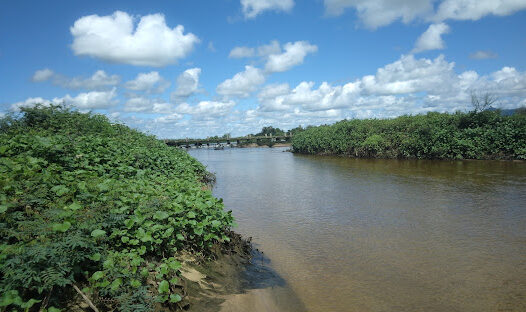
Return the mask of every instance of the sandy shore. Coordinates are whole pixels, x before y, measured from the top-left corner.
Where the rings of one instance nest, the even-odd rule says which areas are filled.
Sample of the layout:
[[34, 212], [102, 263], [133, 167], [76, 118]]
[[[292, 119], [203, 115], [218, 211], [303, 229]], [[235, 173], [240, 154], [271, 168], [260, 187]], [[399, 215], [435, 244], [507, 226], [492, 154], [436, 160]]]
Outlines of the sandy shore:
[[220, 312], [244, 312], [248, 311], [261, 312], [274, 312], [278, 311], [291, 312], [305, 311], [304, 306], [295, 294], [286, 284], [284, 280], [280, 277], [267, 265], [269, 261], [258, 251], [253, 249], [239, 237], [239, 242], [234, 240], [230, 250], [226, 250], [214, 260], [201, 263], [188, 256], [183, 262], [182, 278], [185, 282], [188, 294], [187, 301], [187, 311]]

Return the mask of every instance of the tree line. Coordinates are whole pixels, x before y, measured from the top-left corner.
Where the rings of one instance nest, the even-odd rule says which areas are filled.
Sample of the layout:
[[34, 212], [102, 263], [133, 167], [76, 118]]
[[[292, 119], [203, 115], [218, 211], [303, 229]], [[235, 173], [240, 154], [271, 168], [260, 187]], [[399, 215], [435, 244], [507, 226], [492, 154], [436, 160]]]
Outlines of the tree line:
[[470, 112], [441, 113], [431, 112], [424, 115], [406, 115], [391, 119], [363, 119], [343, 120], [332, 125], [323, 125], [306, 129], [293, 137], [292, 142], [293, 152], [309, 154], [340, 155], [369, 158], [443, 159], [526, 159], [526, 114], [524, 108], [517, 109], [514, 114], [506, 116], [499, 110], [482, 110], [478, 107]]

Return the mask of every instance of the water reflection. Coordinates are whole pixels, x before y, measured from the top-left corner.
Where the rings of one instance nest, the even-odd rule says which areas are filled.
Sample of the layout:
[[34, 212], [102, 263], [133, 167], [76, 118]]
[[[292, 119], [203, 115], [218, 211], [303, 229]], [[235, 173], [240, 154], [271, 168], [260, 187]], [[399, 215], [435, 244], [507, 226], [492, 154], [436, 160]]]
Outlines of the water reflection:
[[332, 157], [298, 156], [275, 149], [191, 150], [192, 154], [218, 175], [214, 195], [223, 198], [228, 209], [232, 209], [239, 225], [238, 231], [253, 238], [271, 260], [274, 268], [291, 286], [300, 297], [309, 311], [526, 311], [526, 193], [526, 163], [493, 161], [427, 161], [367, 160]]

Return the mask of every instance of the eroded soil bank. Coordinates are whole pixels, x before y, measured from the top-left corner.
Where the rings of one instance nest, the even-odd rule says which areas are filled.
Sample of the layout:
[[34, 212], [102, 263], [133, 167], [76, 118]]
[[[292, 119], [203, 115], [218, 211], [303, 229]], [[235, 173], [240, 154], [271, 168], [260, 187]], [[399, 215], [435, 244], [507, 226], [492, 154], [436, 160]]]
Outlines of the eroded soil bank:
[[182, 275], [188, 294], [187, 301], [188, 305], [183, 307], [189, 311], [217, 312], [240, 312], [245, 311], [266, 312], [283, 311], [288, 312], [305, 311], [303, 304], [280, 276], [269, 267], [269, 260], [248, 241], [244, 240], [240, 235], [233, 233], [233, 238], [228, 247], [218, 252], [215, 260], [203, 262], [198, 260], [194, 257], [188, 256], [183, 258]]

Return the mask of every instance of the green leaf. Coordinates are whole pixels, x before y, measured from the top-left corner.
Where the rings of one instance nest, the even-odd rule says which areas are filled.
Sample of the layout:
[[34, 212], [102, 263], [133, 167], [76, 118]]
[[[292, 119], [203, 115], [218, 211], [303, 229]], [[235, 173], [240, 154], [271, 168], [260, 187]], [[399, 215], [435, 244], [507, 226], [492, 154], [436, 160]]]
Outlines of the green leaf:
[[67, 209], [74, 211], [81, 209], [82, 207], [79, 203], [75, 202], [73, 203], [68, 206], [67, 205]]
[[196, 214], [194, 212], [190, 211], [189, 213], [188, 211], [187, 217], [191, 219], [195, 218], [196, 216]]
[[179, 240], [184, 241], [185, 239], [185, 238], [182, 234], [178, 233], [177, 235], [176, 233], [176, 238]]
[[125, 236], [124, 236], [120, 238], [122, 239], [120, 240], [124, 243], [130, 242], [128, 241], [130, 240], [129, 237]]
[[212, 227], [217, 228], [221, 225], [221, 222], [217, 220], [213, 220], [211, 224], [212, 224]]
[[130, 282], [130, 285], [135, 288], [137, 288], [141, 286], [141, 282], [140, 281], [136, 279], [132, 279]]
[[53, 307], [49, 307], [47, 310], [47, 312], [61, 312], [61, 310], [57, 308]]
[[174, 232], [174, 228], [171, 227], [169, 228], [163, 233], [163, 237], [165, 238], [170, 237], [173, 232]]
[[160, 294], [164, 293], [168, 293], [170, 291], [169, 286], [169, 282], [165, 280], [164, 280], [160, 282], [158, 290]]
[[203, 232], [203, 228], [201, 227], [197, 227], [199, 228], [194, 228], [194, 233], [197, 235], [201, 235]]
[[21, 305], [23, 302], [20, 296], [19, 295], [17, 290], [10, 290], [0, 296], [0, 307], [6, 307], [12, 304], [19, 305]]
[[99, 190], [99, 191], [103, 192], [108, 191], [110, 187], [109, 186], [107, 183], [107, 181], [104, 182], [99, 184], [98, 183], [97, 187]]
[[106, 235], [106, 231], [100, 229], [96, 229], [91, 232], [91, 236], [95, 238], [102, 237], [100, 236], [104, 236]]
[[103, 267], [106, 268], [113, 268], [114, 266], [114, 262], [112, 258], [110, 258], [106, 259], [103, 263]]
[[126, 219], [124, 222], [125, 226], [129, 229], [133, 226], [134, 222], [134, 220], [130, 219]]
[[172, 303], [176, 303], [181, 301], [182, 299], [180, 295], [178, 294], [171, 294], [170, 297], [170, 302]]
[[149, 233], [145, 233], [140, 239], [142, 242], [146, 242], [153, 241], [153, 237], [152, 239], [151, 233], [147, 232]]
[[27, 309], [26, 310], [26, 311], [30, 309], [34, 304], [41, 302], [41, 300], [38, 300], [31, 298], [29, 301], [25, 302], [21, 305], [20, 304], [21, 308]]
[[69, 192], [69, 188], [68, 188], [64, 185], [58, 185], [51, 188], [51, 191], [55, 192], [55, 193], [57, 196], [61, 196]]
[[112, 283], [111, 282], [110, 289], [114, 291], [118, 289], [122, 284], [122, 279], [120, 278], [115, 279]]
[[90, 257], [91, 260], [95, 261], [99, 261], [101, 259], [101, 255], [100, 253], [96, 253], [91, 256]]
[[141, 269], [141, 273], [140, 271], [141, 276], [146, 277], [149, 275], [149, 272], [147, 268], [145, 268]]
[[169, 217], [169, 214], [167, 212], [163, 211], [157, 211], [154, 215], [154, 219], [161, 220], [163, 220]]
[[173, 260], [169, 262], [168, 265], [172, 270], [176, 271], [181, 267], [181, 263], [175, 260]]
[[7, 205], [0, 205], [0, 213], [4, 213], [6, 212], [8, 208]]
[[104, 272], [100, 271], [97, 271], [92, 275], [92, 279], [96, 281], [97, 280], [98, 280], [104, 276]]
[[52, 225], [52, 230], [56, 232], [65, 232], [71, 227], [71, 223], [67, 221], [62, 222], [64, 223], [56, 223]]

